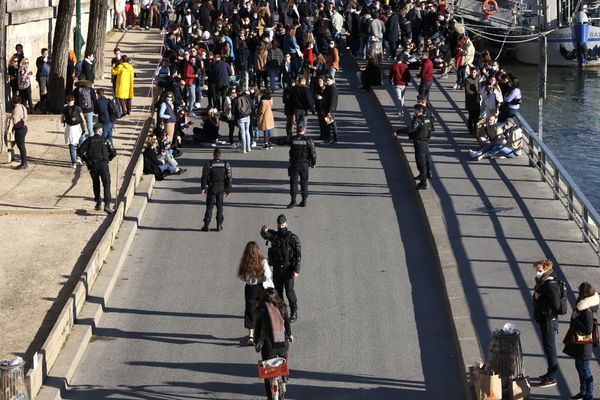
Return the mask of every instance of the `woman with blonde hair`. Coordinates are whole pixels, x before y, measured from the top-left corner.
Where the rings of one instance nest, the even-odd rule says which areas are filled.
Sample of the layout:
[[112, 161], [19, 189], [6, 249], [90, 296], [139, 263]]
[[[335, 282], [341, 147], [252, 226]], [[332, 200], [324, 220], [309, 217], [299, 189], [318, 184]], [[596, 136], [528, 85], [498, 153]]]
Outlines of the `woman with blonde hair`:
[[265, 257], [264, 258], [257, 243], [253, 241], [247, 243], [242, 255], [237, 272], [237, 276], [240, 280], [245, 281], [245, 300], [244, 327], [249, 330], [249, 336], [247, 342], [248, 346], [253, 346], [255, 342], [254, 333], [255, 315], [258, 304], [265, 288], [273, 287], [272, 277], [272, 273]]

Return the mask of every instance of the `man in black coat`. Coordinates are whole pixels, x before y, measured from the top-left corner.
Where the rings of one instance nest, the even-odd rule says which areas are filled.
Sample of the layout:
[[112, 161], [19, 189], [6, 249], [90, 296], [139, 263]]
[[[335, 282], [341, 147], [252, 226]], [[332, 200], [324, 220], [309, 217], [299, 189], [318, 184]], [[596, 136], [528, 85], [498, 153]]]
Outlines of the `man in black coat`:
[[324, 117], [326, 125], [326, 132], [324, 142], [332, 144], [337, 143], [337, 128], [335, 114], [338, 103], [338, 92], [335, 84], [334, 79], [330, 74], [326, 78], [326, 85], [320, 105], [321, 109], [321, 113]]
[[388, 19], [385, 24], [386, 32], [386, 38], [389, 46], [390, 52], [390, 58], [395, 59], [396, 55], [396, 51], [398, 46], [400, 34], [399, 18], [397, 13], [393, 12], [390, 7], [387, 12]]
[[302, 128], [302, 132], [306, 127], [308, 113], [309, 109], [314, 116], [316, 112], [314, 103], [314, 99], [309, 87], [306, 84], [306, 78], [302, 76], [299, 77], [296, 85], [292, 87], [290, 95], [290, 104], [295, 116], [295, 122], [298, 129]]
[[428, 144], [431, 136], [431, 120], [427, 118], [428, 114], [425, 106], [419, 103], [414, 106], [415, 111], [409, 129], [409, 138], [413, 141], [415, 152], [415, 156], [417, 167], [419, 171], [418, 181], [417, 190], [422, 190], [427, 189], [427, 179], [431, 177], [432, 162]]
[[107, 140], [113, 143], [112, 135], [114, 126], [114, 122], [116, 119], [116, 115], [109, 99], [105, 97], [105, 93], [104, 89], [100, 88], [96, 90], [97, 95], [97, 99], [94, 103], [94, 112], [97, 116], [98, 123], [102, 124], [102, 137]]
[[116, 212], [111, 204], [110, 177], [109, 163], [116, 155], [116, 151], [111, 142], [102, 137], [102, 124], [96, 123], [93, 127], [94, 135], [86, 139], [79, 147], [77, 151], [80, 158], [86, 163], [93, 182], [94, 199], [96, 203], [95, 210], [102, 210], [102, 204], [100, 194], [100, 181], [104, 190], [104, 210], [108, 215]]

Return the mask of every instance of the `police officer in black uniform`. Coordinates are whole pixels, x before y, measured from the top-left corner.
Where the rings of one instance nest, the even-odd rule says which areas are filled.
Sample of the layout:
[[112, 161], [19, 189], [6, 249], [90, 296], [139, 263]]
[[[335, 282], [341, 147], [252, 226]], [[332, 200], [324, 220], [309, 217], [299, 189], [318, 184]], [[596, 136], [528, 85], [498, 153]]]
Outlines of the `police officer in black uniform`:
[[215, 147], [212, 160], [204, 165], [201, 182], [201, 186], [202, 194], [207, 194], [206, 206], [206, 210], [204, 218], [204, 226], [200, 229], [203, 231], [208, 231], [212, 215], [212, 210], [216, 202], [217, 210], [217, 230], [220, 231], [223, 229], [223, 201], [224, 195], [228, 197], [231, 191], [232, 177], [231, 165], [228, 162], [221, 159], [221, 150]]
[[419, 179], [419, 184], [415, 187], [419, 190], [427, 189], [427, 179], [432, 177], [432, 162], [428, 144], [431, 136], [432, 128], [432, 121], [425, 105], [419, 103], [414, 106], [415, 111], [408, 131], [409, 137], [413, 141], [415, 152], [415, 156], [417, 167], [419, 171], [419, 175], [415, 179]]
[[104, 193], [104, 210], [108, 215], [116, 212], [111, 204], [110, 179], [110, 175], [109, 162], [117, 155], [116, 151], [111, 142], [102, 136], [103, 127], [101, 123], [96, 123], [93, 127], [94, 135], [87, 138], [78, 148], [78, 156], [86, 163], [93, 182], [94, 199], [96, 203], [95, 210], [102, 210], [102, 204], [100, 194], [100, 182], [102, 182]]
[[308, 185], [309, 167], [314, 168], [316, 164], [316, 153], [314, 144], [310, 138], [305, 137], [305, 130], [304, 126], [297, 126], [297, 134], [288, 140], [290, 147], [289, 153], [290, 165], [288, 169], [288, 173], [290, 178], [290, 187], [291, 201], [286, 208], [293, 208], [296, 204], [296, 199], [298, 191], [298, 183], [300, 183], [302, 199], [299, 206], [305, 208], [308, 195]]
[[296, 321], [298, 317], [298, 311], [297, 298], [294, 289], [294, 279], [299, 276], [301, 259], [301, 245], [300, 240], [297, 235], [288, 230], [286, 215], [282, 214], [277, 217], [277, 230], [268, 229], [266, 225], [262, 226], [260, 233], [262, 237], [272, 244], [268, 252], [268, 259], [269, 265], [273, 267], [273, 282], [280, 297], [283, 299], [283, 293], [284, 287], [290, 308], [290, 322]]

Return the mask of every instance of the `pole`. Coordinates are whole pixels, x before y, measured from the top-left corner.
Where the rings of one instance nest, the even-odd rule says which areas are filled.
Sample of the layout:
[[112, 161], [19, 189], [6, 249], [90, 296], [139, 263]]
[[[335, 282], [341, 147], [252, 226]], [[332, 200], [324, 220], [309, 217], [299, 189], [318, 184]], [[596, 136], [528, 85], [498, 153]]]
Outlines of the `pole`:
[[538, 73], [539, 77], [538, 90], [539, 88], [538, 107], [539, 111], [538, 118], [538, 131], [539, 139], [542, 140], [543, 132], [543, 113], [544, 99], [546, 96], [547, 70], [547, 37], [544, 35], [540, 35], [539, 42], [539, 50], [540, 54], [539, 61], [539, 69]]
[[74, 42], [75, 44], [75, 53], [78, 62], [82, 59], [81, 50], [83, 46], [82, 42], [81, 27], [81, 0], [76, 0], [76, 15], [75, 38]]

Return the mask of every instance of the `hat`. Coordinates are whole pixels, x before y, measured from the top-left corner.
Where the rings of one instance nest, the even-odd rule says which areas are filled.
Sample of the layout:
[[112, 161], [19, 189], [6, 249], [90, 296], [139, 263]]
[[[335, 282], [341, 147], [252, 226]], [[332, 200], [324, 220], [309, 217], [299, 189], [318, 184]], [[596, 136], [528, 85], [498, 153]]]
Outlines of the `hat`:
[[93, 85], [91, 81], [82, 79], [83, 80], [78, 80], [73, 84], [78, 87], [92, 87], [92, 85]]
[[277, 218], [277, 224], [280, 225], [281, 225], [287, 222], [286, 216], [284, 214], [280, 214]]
[[94, 132], [98, 132], [102, 133], [103, 125], [104, 124], [99, 123], [95, 123], [93, 126], [93, 130]]

